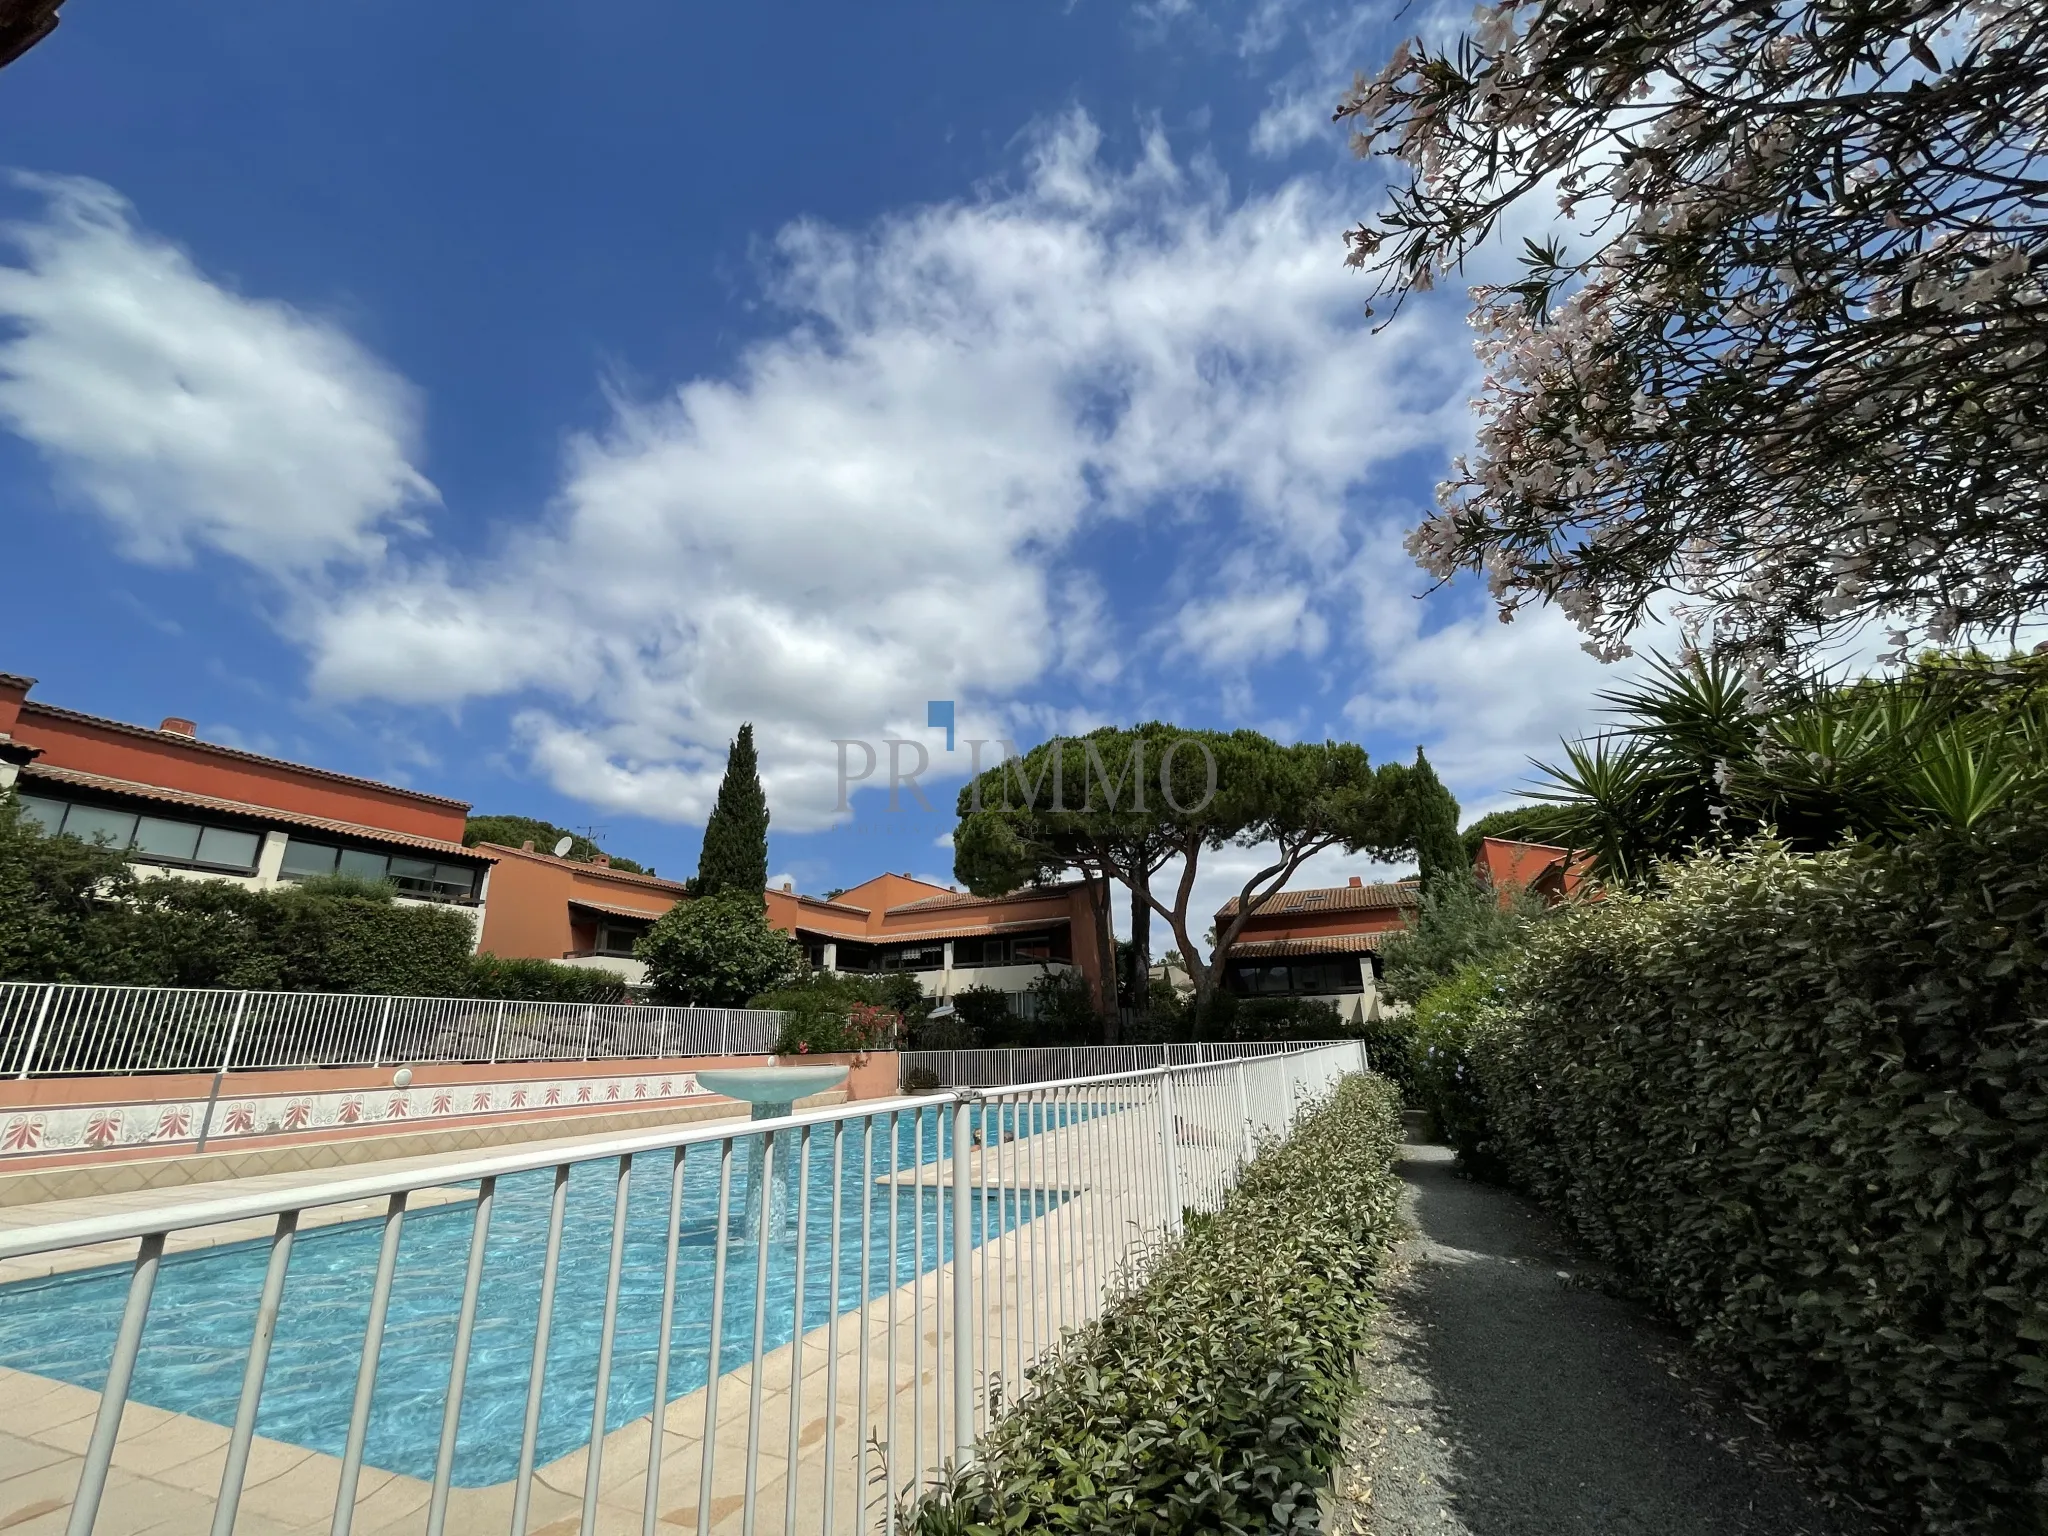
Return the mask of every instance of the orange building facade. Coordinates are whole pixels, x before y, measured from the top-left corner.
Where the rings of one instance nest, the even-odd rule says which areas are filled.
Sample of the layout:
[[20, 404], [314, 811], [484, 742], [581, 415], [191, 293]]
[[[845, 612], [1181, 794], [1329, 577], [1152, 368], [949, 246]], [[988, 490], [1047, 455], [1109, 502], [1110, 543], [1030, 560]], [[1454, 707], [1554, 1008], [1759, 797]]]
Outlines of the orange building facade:
[[[878, 876], [831, 899], [802, 895], [786, 887], [765, 891], [770, 924], [799, 940], [812, 967], [823, 971], [913, 975], [927, 994], [941, 999], [973, 985], [1020, 993], [1047, 972], [1077, 972], [1095, 986], [1104, 972], [1083, 889], [1077, 885], [1028, 890], [987, 900], [894, 873]], [[479, 846], [497, 859], [482, 948], [503, 957], [537, 957], [608, 970], [636, 987], [645, 982], [645, 966], [633, 956], [633, 945], [661, 915], [688, 896], [683, 884], [554, 856], [529, 847]]]
[[[1354, 876], [1347, 886], [1279, 892], [1250, 915], [1225, 964], [1224, 990], [1246, 997], [1285, 997], [1331, 1003], [1346, 1020], [1363, 1021], [1377, 1017], [1386, 1009], [1377, 988], [1379, 950], [1391, 934], [1405, 928], [1420, 903], [1419, 887], [1413, 882], [1370, 884]], [[1233, 898], [1215, 915], [1219, 932], [1237, 915], [1238, 902]]]
[[536, 850], [530, 842], [518, 848], [484, 843], [477, 846], [496, 858], [491, 903], [485, 914], [482, 949], [505, 958], [537, 958], [608, 971], [637, 986], [645, 980], [645, 966], [633, 956], [634, 945], [653, 923], [687, 895], [682, 883], [611, 868], [608, 862], [571, 860]]
[[164, 877], [213, 879], [262, 890], [327, 873], [390, 881], [401, 900], [455, 905], [475, 914], [480, 934], [494, 855], [462, 846], [466, 803], [201, 741], [191, 722], [171, 716], [155, 729], [85, 714], [30, 698], [33, 678], [0, 673], [0, 788], [13, 787], [27, 817], [50, 832], [66, 832], [126, 850], [140, 873]]
[[[77, 712], [30, 698], [35, 679], [0, 672], [0, 788], [13, 787], [28, 817], [51, 833], [68, 832], [123, 848], [144, 875], [220, 880], [262, 890], [334, 872], [393, 883], [401, 900], [454, 904], [474, 914], [479, 948], [506, 958], [538, 958], [607, 970], [638, 986], [646, 977], [633, 946], [687, 891], [681, 883], [521, 847], [461, 845], [468, 804], [202, 741], [189, 721], [170, 717], [154, 729]], [[1036, 888], [989, 900], [892, 872], [827, 900], [782, 889], [765, 892], [770, 921], [797, 939], [819, 969], [865, 973], [907, 972], [936, 998], [978, 985], [1017, 994], [1047, 972], [1077, 972], [1096, 988], [1109, 970], [1080, 884]]]

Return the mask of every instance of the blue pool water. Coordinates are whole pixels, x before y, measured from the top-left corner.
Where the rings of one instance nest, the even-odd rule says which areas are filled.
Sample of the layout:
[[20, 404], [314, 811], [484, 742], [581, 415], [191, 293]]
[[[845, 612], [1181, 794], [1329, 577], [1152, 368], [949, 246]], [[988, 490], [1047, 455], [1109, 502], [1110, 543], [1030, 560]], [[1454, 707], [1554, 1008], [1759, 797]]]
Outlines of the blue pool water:
[[[373, 1220], [305, 1232], [296, 1237], [256, 1432], [336, 1456], [343, 1452], [382, 1225]], [[832, 1157], [829, 1128], [812, 1134], [803, 1327], [861, 1303], [861, 1202], [872, 1201], [867, 1295], [877, 1297], [950, 1259], [954, 1236], [932, 1187], [922, 1190], [922, 1243], [913, 1190], [874, 1186], [878, 1174], [911, 1166], [931, 1162], [948, 1137], [940, 1109], [903, 1117], [894, 1148], [878, 1122], [873, 1170], [866, 1166], [861, 1125], [845, 1130], [838, 1274], [830, 1266]], [[406, 1215], [365, 1448], [369, 1464], [422, 1479], [433, 1475], [475, 1209], [468, 1202]], [[554, 1174], [547, 1169], [498, 1182], [453, 1462], [456, 1485], [485, 1487], [516, 1475]], [[162, 1262], [131, 1392], [137, 1402], [232, 1425], [269, 1246], [262, 1241], [169, 1256]], [[592, 1419], [617, 1163], [576, 1164], [570, 1178], [536, 1459], [541, 1465], [586, 1443]], [[90, 1388], [103, 1384], [131, 1270], [126, 1264], [0, 1287], [0, 1365]], [[673, 1159], [665, 1150], [635, 1160], [606, 1426], [616, 1430], [652, 1407]], [[669, 1386], [671, 1400], [706, 1385], [717, 1222], [718, 1146], [692, 1147], [686, 1163]], [[738, 1369], [751, 1359], [757, 1246], [734, 1227], [726, 1262], [720, 1370]], [[770, 1238], [764, 1348], [771, 1351], [795, 1336], [793, 1231]], [[1053, 1196], [974, 1204], [970, 1244], [1043, 1214]], [[748, 1146], [734, 1151], [731, 1207], [743, 1203]], [[1042, 1130], [1036, 1111], [1020, 1122], [1007, 1111], [990, 1136]], [[887, 1236], [892, 1201], [898, 1234], [892, 1253]]]

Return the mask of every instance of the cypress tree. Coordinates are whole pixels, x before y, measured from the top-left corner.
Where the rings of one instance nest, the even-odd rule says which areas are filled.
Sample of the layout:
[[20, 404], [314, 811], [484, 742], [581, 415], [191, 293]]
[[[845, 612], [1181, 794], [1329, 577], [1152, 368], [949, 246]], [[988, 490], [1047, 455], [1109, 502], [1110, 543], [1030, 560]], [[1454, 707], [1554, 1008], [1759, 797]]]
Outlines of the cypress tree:
[[1469, 869], [1459, 830], [1459, 805], [1437, 777], [1420, 746], [1407, 777], [1408, 818], [1424, 890], [1433, 889], [1446, 875], [1459, 876]]
[[729, 746], [728, 762], [718, 795], [705, 827], [697, 879], [697, 895], [711, 896], [728, 891], [764, 895], [767, 877], [767, 836], [770, 814], [758, 773], [751, 723], [741, 725], [737, 738]]

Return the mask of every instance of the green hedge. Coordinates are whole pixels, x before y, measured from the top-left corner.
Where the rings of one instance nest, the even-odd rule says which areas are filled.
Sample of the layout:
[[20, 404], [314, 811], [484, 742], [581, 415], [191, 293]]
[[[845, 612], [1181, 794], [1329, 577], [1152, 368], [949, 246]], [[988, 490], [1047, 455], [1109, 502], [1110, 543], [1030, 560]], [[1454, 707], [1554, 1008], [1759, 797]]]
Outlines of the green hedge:
[[1316, 1530], [1319, 1499], [1339, 1450], [1342, 1416], [1357, 1386], [1356, 1355], [1366, 1342], [1377, 1272], [1397, 1227], [1397, 1183], [1389, 1169], [1400, 1138], [1398, 1094], [1382, 1078], [1354, 1076], [1304, 1119], [1291, 1139], [1263, 1150], [1217, 1216], [1195, 1218], [1135, 1292], [1119, 1300], [1034, 1374], [1037, 1390], [983, 1437], [974, 1466], [913, 1511], [920, 1536], [991, 1536], [998, 1531], [1135, 1534]]
[[1818, 1445], [1839, 1487], [1907, 1525], [1930, 1531], [2037, 1531], [2045, 1521], [2037, 1486], [2048, 1450], [2048, 829], [2033, 823], [1974, 838], [1931, 834], [1884, 852], [1797, 857], [1770, 847], [1670, 868], [1662, 899], [1611, 899], [1537, 928], [1489, 998], [1477, 982], [1461, 1008], [1466, 1150], [1501, 1167], [1684, 1327], [1785, 1427]]
[[462, 908], [396, 902], [388, 886], [335, 878], [265, 892], [223, 882], [140, 876], [119, 852], [66, 837], [47, 837], [21, 817], [11, 794], [0, 794], [0, 980], [58, 981], [180, 987], [474, 997], [593, 1003], [625, 1001], [625, 988], [614, 975], [541, 960], [510, 960], [474, 955], [474, 916]]
[[618, 974], [601, 968], [572, 966], [556, 961], [528, 958], [502, 958], [487, 952], [469, 957], [464, 995], [479, 998], [595, 1004], [617, 1004], [631, 1001], [630, 989]]

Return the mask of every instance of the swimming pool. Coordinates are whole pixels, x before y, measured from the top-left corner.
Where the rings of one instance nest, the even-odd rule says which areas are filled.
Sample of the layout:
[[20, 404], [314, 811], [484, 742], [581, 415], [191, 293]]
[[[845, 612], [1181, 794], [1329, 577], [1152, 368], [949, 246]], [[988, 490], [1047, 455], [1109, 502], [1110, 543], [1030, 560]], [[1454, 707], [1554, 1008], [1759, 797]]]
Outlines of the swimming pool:
[[[871, 1198], [867, 1295], [876, 1298], [951, 1259], [954, 1237], [948, 1216], [942, 1246], [937, 1191], [874, 1185], [878, 1175], [932, 1160], [946, 1140], [941, 1108], [902, 1116], [892, 1150], [885, 1121], [874, 1124], [874, 1168], [867, 1166], [864, 1123], [848, 1123], [844, 1136], [838, 1273], [831, 1268], [832, 1128], [815, 1129], [809, 1159], [804, 1328], [860, 1304], [862, 1199]], [[296, 1238], [256, 1428], [258, 1434], [338, 1456], [343, 1453], [382, 1226], [374, 1220], [302, 1233]], [[364, 1453], [368, 1464], [425, 1480], [433, 1471], [475, 1213], [466, 1202], [406, 1215]], [[548, 1168], [498, 1181], [457, 1436], [454, 1483], [476, 1488], [516, 1475], [554, 1174]], [[164, 1258], [131, 1388], [137, 1402], [232, 1425], [269, 1246], [255, 1241]], [[585, 1444], [593, 1415], [617, 1164], [608, 1158], [571, 1169], [536, 1456], [542, 1465]], [[103, 1384], [131, 1270], [125, 1264], [0, 1287], [0, 1365], [90, 1388]], [[606, 1428], [616, 1430], [651, 1411], [659, 1332], [672, 1156], [666, 1149], [636, 1159], [631, 1185]], [[686, 1161], [668, 1397], [702, 1389], [707, 1379], [718, 1191], [718, 1143], [692, 1147]], [[756, 1247], [734, 1227], [726, 1262], [720, 1369], [734, 1370], [751, 1360]], [[787, 1234], [771, 1240], [763, 1348], [774, 1350], [794, 1337], [796, 1242]], [[970, 1245], [1044, 1213], [1060, 1196], [973, 1204]], [[1046, 1127], [1033, 1111], [1021, 1123], [1008, 1113], [990, 1134], [1031, 1134]], [[748, 1147], [735, 1147], [731, 1202], [741, 1204]], [[897, 1237], [888, 1243], [893, 1202]]]

